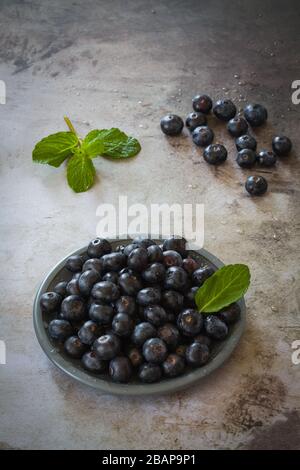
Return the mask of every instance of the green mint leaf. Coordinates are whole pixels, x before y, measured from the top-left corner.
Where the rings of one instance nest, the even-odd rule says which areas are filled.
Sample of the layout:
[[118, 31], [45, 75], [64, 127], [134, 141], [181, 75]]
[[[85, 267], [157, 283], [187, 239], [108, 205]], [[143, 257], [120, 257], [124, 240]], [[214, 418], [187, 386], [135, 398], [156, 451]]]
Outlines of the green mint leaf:
[[58, 132], [58, 133], [50, 135], [37, 143], [33, 151], [32, 156], [33, 161], [45, 164], [48, 164], [55, 167], [59, 167], [63, 162], [67, 158], [71, 156], [74, 152], [78, 144], [78, 140], [77, 136], [70, 132]]
[[95, 176], [95, 169], [92, 161], [83, 151], [79, 150], [69, 159], [67, 167], [67, 178], [69, 186], [77, 193], [84, 192], [88, 190], [93, 185]]
[[84, 145], [86, 141], [86, 150], [89, 156], [94, 157], [92, 156], [100, 155], [115, 158], [127, 158], [135, 156], [142, 149], [137, 139], [126, 135], [125, 133], [116, 128], [109, 129], [95, 130], [89, 133], [84, 140]]
[[203, 313], [212, 313], [217, 312], [234, 302], [240, 299], [244, 295], [248, 288], [250, 283], [250, 272], [248, 266], [241, 264], [234, 264], [225, 266], [216, 271], [212, 276], [207, 279], [204, 283], [197, 291], [195, 297], [195, 301], [199, 311]]
[[103, 131], [95, 130], [93, 130], [87, 134], [82, 143], [82, 147], [83, 149], [90, 158], [93, 158], [102, 154], [104, 150], [104, 144]]

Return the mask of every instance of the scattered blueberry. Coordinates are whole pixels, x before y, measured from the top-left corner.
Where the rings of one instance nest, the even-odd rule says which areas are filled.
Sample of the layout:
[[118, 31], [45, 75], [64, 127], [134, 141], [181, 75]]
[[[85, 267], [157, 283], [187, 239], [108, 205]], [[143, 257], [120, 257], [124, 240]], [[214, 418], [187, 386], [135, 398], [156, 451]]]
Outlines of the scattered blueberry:
[[245, 148], [245, 149], [240, 150], [237, 155], [236, 161], [239, 166], [243, 168], [250, 168], [254, 166], [256, 162], [256, 154], [253, 150]]
[[223, 99], [225, 100], [218, 100], [215, 104], [213, 108], [214, 113], [217, 118], [223, 121], [228, 121], [234, 117], [236, 113], [236, 107], [232, 101], [228, 99]]
[[211, 98], [207, 95], [197, 95], [193, 98], [192, 102], [193, 108], [196, 112], [200, 112], [206, 114], [208, 114], [212, 108], [213, 103], [212, 102]]
[[207, 124], [207, 120], [206, 115], [200, 112], [193, 112], [189, 114], [186, 119], [186, 126], [191, 132], [193, 131], [200, 126], [204, 126]]
[[214, 133], [210, 127], [206, 126], [201, 126], [195, 128], [192, 133], [192, 138], [195, 145], [202, 147], [206, 147], [210, 144], [211, 144], [214, 138]]
[[212, 144], [207, 147], [206, 147], [204, 151], [203, 156], [206, 162], [213, 165], [218, 165], [224, 162], [227, 158], [227, 151], [225, 147], [221, 144]]
[[268, 184], [265, 178], [261, 176], [249, 176], [246, 181], [245, 186], [245, 187], [247, 191], [250, 195], [259, 196], [263, 194], [267, 191], [268, 185]]
[[290, 139], [288, 137], [284, 136], [275, 136], [272, 140], [272, 147], [275, 154], [279, 156], [284, 156], [290, 153], [290, 152], [292, 148], [292, 143]]
[[178, 135], [180, 134], [183, 128], [184, 124], [182, 119], [178, 116], [173, 114], [170, 114], [163, 117], [160, 122], [161, 129], [163, 133], [169, 136], [173, 136]]
[[261, 166], [270, 167], [275, 165], [277, 160], [276, 154], [272, 152], [267, 150], [263, 150], [259, 152], [257, 156], [257, 161]]
[[254, 137], [247, 134], [246, 134], [237, 138], [235, 142], [237, 150], [239, 151], [245, 149], [250, 149], [254, 151], [255, 151], [257, 147], [257, 143], [255, 138]]
[[242, 135], [247, 134], [246, 133], [248, 129], [248, 124], [246, 120], [242, 117], [240, 117], [236, 116], [229, 121], [227, 125], [227, 128], [232, 137], [238, 137]]
[[244, 111], [244, 115], [249, 124], [253, 127], [257, 127], [262, 125], [263, 124], [264, 124], [267, 119], [268, 115], [267, 111], [265, 107], [259, 104], [250, 104], [245, 107]]

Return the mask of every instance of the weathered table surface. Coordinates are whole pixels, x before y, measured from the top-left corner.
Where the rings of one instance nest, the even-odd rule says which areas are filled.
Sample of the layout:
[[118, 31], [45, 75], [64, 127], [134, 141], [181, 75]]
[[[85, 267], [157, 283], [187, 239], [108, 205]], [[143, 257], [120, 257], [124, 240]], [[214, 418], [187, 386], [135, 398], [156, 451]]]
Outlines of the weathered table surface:
[[[36, 2], [1, 1], [0, 77], [7, 85], [7, 104], [0, 106], [1, 132], [1, 339], [7, 343], [7, 364], [0, 367], [1, 448], [95, 448], [104, 449], [173, 448], [299, 448], [300, 437], [299, 390], [300, 366], [291, 364], [292, 342], [300, 338], [299, 301], [299, 175], [299, 109], [291, 100], [291, 81], [300, 79], [299, 46], [299, 1], [278, 2], [203, 2], [125, 2], [68, 1]], [[153, 399], [121, 398], [98, 394], [72, 381], [50, 364], [37, 343], [32, 326], [32, 301], [38, 285], [49, 269], [68, 252], [81, 246], [95, 234], [97, 205], [107, 202], [117, 203], [119, 194], [127, 195], [129, 203], [205, 203], [205, 247], [227, 263], [244, 262], [251, 267], [252, 285], [247, 295], [248, 315], [247, 330], [238, 348], [224, 367], [203, 382], [184, 392]], [[293, 139], [295, 152], [267, 175], [270, 191], [260, 200], [248, 197], [243, 188], [246, 175], [235, 163], [233, 145], [223, 125], [214, 126], [219, 141], [225, 143], [229, 151], [228, 162], [217, 169], [209, 167], [186, 135], [169, 141], [161, 133], [158, 125], [161, 115], [171, 111], [183, 115], [191, 110], [191, 97], [198, 92], [206, 92], [215, 98], [232, 97], [240, 108], [249, 100], [267, 105], [270, 117], [268, 125], [257, 133], [260, 147], [269, 146], [271, 137], [276, 132], [286, 133]], [[127, 162], [95, 161], [99, 181], [89, 193], [75, 195], [66, 185], [64, 170], [31, 163], [31, 151], [36, 141], [49, 133], [64, 129], [63, 115], [69, 115], [80, 132], [84, 133], [94, 127], [118, 126], [141, 139], [142, 151], [137, 158]]]

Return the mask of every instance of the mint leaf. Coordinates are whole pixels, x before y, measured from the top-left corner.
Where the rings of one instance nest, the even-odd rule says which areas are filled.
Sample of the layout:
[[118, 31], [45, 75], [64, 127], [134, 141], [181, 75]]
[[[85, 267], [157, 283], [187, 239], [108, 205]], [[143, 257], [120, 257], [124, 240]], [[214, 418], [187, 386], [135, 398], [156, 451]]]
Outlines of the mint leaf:
[[199, 311], [203, 313], [212, 313], [220, 311], [223, 308], [240, 299], [244, 295], [248, 288], [250, 283], [250, 272], [248, 266], [241, 264], [235, 264], [222, 267], [206, 280], [202, 286], [197, 291], [195, 297], [195, 301]]
[[78, 137], [71, 132], [58, 132], [58, 133], [50, 135], [37, 143], [33, 151], [32, 156], [33, 161], [45, 164], [48, 164], [55, 167], [59, 167], [63, 162], [63, 161], [74, 153], [74, 151], [78, 145]]
[[112, 128], [109, 132], [104, 138], [104, 151], [102, 155], [113, 158], [125, 158], [132, 157], [136, 155], [141, 151], [141, 147], [137, 139], [126, 135], [125, 133], [116, 128]]
[[102, 131], [97, 130], [93, 130], [87, 134], [82, 143], [82, 147], [86, 153], [90, 158], [93, 158], [102, 154], [104, 150], [104, 141]]
[[88, 190], [93, 185], [95, 176], [95, 169], [92, 160], [81, 150], [79, 150], [69, 159], [67, 167], [67, 178], [69, 186], [77, 193], [83, 192]]

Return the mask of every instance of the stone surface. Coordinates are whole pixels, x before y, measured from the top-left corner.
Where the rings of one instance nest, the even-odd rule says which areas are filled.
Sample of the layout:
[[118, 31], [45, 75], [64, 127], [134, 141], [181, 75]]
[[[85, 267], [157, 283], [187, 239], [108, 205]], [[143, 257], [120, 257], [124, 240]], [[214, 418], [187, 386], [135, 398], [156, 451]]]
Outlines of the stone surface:
[[[55, 448], [113, 449], [300, 448], [299, 389], [300, 367], [291, 363], [292, 341], [300, 339], [299, 300], [299, 107], [291, 103], [291, 82], [300, 78], [299, 45], [299, 1], [274, 2], [198, 1], [127, 2], [65, 1], [39, 2], [1, 1], [0, 77], [7, 85], [7, 104], [0, 106], [1, 138], [1, 328], [0, 337], [7, 345], [7, 365], [0, 365], [1, 389], [0, 448], [44, 449]], [[205, 203], [205, 247], [227, 263], [242, 262], [249, 264], [252, 274], [252, 285], [247, 295], [248, 315], [247, 331], [234, 354], [222, 369], [187, 391], [153, 399], [121, 398], [98, 394], [74, 382], [50, 364], [38, 344], [32, 327], [32, 303], [37, 287], [48, 270], [67, 253], [81, 246], [95, 234], [97, 222], [96, 210], [99, 204], [110, 202], [117, 204], [119, 194], [128, 195], [128, 203]], [[167, 139], [159, 130], [159, 118], [167, 112], [175, 112], [183, 116], [190, 112], [192, 95], [203, 92], [215, 98], [230, 97], [241, 107], [247, 102], [261, 102], [269, 109], [269, 123], [257, 132], [260, 147], [269, 147], [271, 137], [276, 131], [288, 134], [295, 144], [291, 157], [280, 161], [275, 169], [261, 173], [267, 177], [270, 191], [262, 199], [251, 199], [242, 188], [248, 172], [236, 166], [234, 146], [224, 126], [210, 118], [218, 140], [228, 146], [229, 160], [218, 168], [207, 166], [185, 131], [182, 137]], [[64, 128], [63, 115], [69, 115], [82, 135], [91, 128], [118, 126], [141, 139], [142, 151], [138, 157], [127, 162], [113, 162], [100, 158], [95, 161], [99, 181], [89, 193], [76, 195], [66, 186], [64, 170], [31, 163], [31, 150], [41, 137]]]

